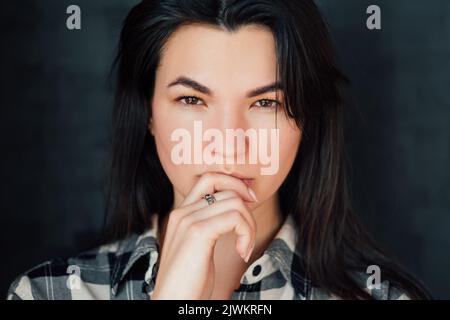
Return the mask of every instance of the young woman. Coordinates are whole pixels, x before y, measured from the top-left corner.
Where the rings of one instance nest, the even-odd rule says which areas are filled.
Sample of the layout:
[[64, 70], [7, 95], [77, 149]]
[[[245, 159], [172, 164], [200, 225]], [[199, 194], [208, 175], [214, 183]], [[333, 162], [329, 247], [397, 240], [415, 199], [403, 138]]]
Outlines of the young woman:
[[114, 140], [106, 244], [75, 257], [48, 261], [19, 276], [10, 287], [9, 299], [373, 299], [420, 299], [429, 297], [427, 291], [373, 242], [352, 211], [344, 152], [342, 87], [348, 80], [335, 66], [328, 31], [313, 0], [152, 0], [143, 1], [132, 9], [123, 25], [117, 61], [118, 81], [114, 114]]

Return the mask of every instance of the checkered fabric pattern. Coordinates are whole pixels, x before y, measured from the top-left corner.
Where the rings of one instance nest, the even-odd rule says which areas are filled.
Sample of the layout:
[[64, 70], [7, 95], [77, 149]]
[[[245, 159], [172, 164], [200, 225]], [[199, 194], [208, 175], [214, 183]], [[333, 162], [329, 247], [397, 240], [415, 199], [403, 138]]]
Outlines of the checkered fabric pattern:
[[[45, 262], [18, 276], [11, 284], [7, 294], [7, 299], [59, 300], [95, 299], [118, 300], [150, 300], [158, 270], [159, 246], [157, 240], [157, 216], [154, 215], [151, 229], [140, 235], [134, 234], [126, 238], [68, 258], [58, 258]], [[241, 285], [232, 293], [231, 300], [269, 300], [340, 299], [318, 288], [312, 287], [310, 282], [304, 275], [300, 261], [300, 256], [296, 249], [296, 230], [292, 217], [288, 216], [262, 256], [251, 264], [241, 278]], [[406, 295], [384, 281], [378, 289], [364, 289], [378, 299], [409, 299]], [[362, 287], [366, 285], [367, 274], [358, 274]]]

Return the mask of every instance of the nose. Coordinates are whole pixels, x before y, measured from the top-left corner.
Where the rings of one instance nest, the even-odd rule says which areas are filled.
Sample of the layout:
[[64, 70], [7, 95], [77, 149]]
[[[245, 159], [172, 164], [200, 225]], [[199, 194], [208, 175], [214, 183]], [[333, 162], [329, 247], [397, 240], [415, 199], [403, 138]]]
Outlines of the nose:
[[218, 130], [222, 133], [224, 145], [223, 146], [223, 154], [219, 150], [218, 155], [224, 158], [224, 160], [229, 159], [230, 160], [241, 157], [245, 157], [248, 147], [248, 137], [245, 135], [248, 128], [248, 122], [243, 111], [243, 109], [238, 106], [232, 105], [227, 105], [222, 108], [215, 116], [214, 124]]

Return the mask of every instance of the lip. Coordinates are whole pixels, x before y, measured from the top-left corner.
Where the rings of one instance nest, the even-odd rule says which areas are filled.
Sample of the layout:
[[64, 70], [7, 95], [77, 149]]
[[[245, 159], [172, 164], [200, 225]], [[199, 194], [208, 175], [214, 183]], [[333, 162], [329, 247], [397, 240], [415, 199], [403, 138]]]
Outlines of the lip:
[[238, 172], [229, 172], [220, 171], [210, 172], [212, 173], [217, 173], [231, 176], [237, 178], [241, 180], [249, 187], [251, 187], [252, 186], [254, 182], [254, 178], [248, 177]]
[[241, 179], [247, 186], [251, 188], [253, 186], [254, 180], [255, 179]]

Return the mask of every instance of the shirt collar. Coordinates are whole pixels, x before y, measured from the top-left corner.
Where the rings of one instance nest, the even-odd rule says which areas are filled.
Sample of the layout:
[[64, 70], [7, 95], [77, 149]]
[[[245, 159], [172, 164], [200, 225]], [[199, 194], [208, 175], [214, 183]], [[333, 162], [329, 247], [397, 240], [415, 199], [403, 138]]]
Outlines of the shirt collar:
[[[279, 271], [285, 280], [292, 285], [298, 294], [304, 297], [308, 291], [309, 286], [309, 282], [305, 275], [301, 261], [301, 257], [297, 245], [297, 236], [295, 222], [292, 216], [288, 215], [276, 235], [262, 255], [251, 264], [241, 278], [241, 283], [245, 285], [252, 285], [273, 273]], [[260, 270], [254, 274], [256, 269]]]
[[[263, 255], [252, 263], [242, 277], [241, 282], [251, 282], [251, 273], [254, 267], [258, 264], [268, 265], [268, 259], [272, 262], [272, 268], [279, 269], [284, 278], [303, 294], [306, 294], [307, 286], [309, 282], [306, 278], [301, 263], [301, 256], [297, 248], [297, 234], [294, 220], [292, 216], [288, 215], [274, 238], [264, 252]], [[156, 214], [152, 216], [152, 227], [140, 235], [134, 234], [122, 241], [119, 245], [117, 253], [117, 260], [111, 275], [111, 289], [113, 294], [116, 294], [120, 283], [136, 262], [141, 258], [150, 254], [150, 262], [148, 270], [144, 277], [147, 283], [153, 275], [154, 267], [159, 255], [159, 245], [157, 241], [158, 229], [158, 217]], [[270, 270], [263, 270], [264, 274], [272, 271]]]

